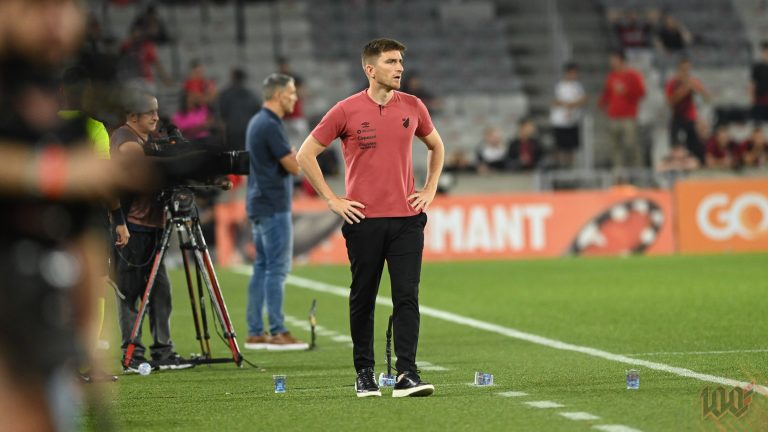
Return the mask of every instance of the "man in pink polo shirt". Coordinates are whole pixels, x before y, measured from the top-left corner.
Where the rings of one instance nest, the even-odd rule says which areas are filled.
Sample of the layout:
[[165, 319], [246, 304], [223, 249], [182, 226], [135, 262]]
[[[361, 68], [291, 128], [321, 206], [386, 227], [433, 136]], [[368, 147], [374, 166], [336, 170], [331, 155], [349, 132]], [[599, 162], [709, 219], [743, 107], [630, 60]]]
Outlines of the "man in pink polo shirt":
[[[373, 340], [375, 302], [385, 260], [388, 266], [391, 281], [397, 378], [392, 397], [413, 396], [427, 396], [433, 393], [435, 387], [422, 381], [417, 373], [416, 358], [420, 322], [418, 295], [424, 237], [423, 231], [427, 221], [425, 211], [434, 198], [444, 159], [444, 145], [423, 102], [416, 97], [399, 91], [404, 68], [403, 59], [404, 45], [392, 39], [375, 39], [365, 46], [362, 53], [362, 65], [369, 82], [369, 88], [345, 99], [333, 107], [306, 139], [297, 155], [297, 159], [306, 177], [332, 210], [345, 220], [342, 232], [345, 238], [351, 266], [350, 319], [354, 365], [357, 372], [356, 389], [358, 397], [381, 396], [374, 375], [375, 362]], [[316, 157], [337, 138], [341, 139], [346, 170], [346, 197], [338, 197], [325, 182]], [[413, 175], [412, 144], [415, 135], [428, 147], [428, 172], [424, 189], [416, 189]]]

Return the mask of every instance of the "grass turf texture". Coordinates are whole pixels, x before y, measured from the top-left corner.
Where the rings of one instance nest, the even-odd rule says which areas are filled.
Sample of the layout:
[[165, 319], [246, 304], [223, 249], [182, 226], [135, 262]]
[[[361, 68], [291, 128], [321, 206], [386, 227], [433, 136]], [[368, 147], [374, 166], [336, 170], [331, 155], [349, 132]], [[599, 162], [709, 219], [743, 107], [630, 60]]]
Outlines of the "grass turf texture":
[[[395, 426], [407, 430], [589, 430], [593, 425], [620, 424], [644, 431], [723, 430], [768, 430], [768, 397], [755, 394], [746, 415], [738, 419], [726, 413], [720, 420], [702, 419], [701, 390], [719, 385], [640, 367], [641, 389], [629, 392], [624, 385], [627, 365], [574, 352], [563, 351], [423, 316], [418, 359], [444, 367], [447, 371], [422, 371], [422, 378], [436, 385], [436, 394], [428, 398], [392, 399], [390, 389], [383, 389], [383, 398], [355, 398], [350, 343], [319, 335], [316, 352], [284, 352], [244, 351], [244, 356], [265, 370], [223, 364], [178, 371], [154, 372], [149, 376], [122, 376], [117, 384], [108, 384], [105, 397], [112, 400], [112, 419], [121, 430], [355, 430]], [[424, 265], [420, 297], [422, 305], [578, 345], [585, 346], [737, 380], [768, 384], [768, 353], [683, 354], [679, 352], [766, 349], [768, 255], [727, 255], [450, 263]], [[312, 298], [318, 299], [318, 325], [349, 336], [347, 299], [290, 285], [286, 289], [285, 315], [305, 320]], [[171, 271], [174, 292], [173, 335], [179, 354], [198, 352], [183, 275], [178, 271]], [[241, 344], [246, 336], [245, 315], [247, 276], [227, 271], [217, 273]], [[296, 266], [295, 275], [339, 286], [349, 285], [349, 268], [334, 266]], [[384, 335], [391, 308], [378, 305], [376, 319], [376, 373], [384, 371]], [[494, 373], [494, 387], [470, 387], [475, 370]], [[273, 393], [272, 374], [287, 374], [287, 394]], [[597, 420], [573, 421], [556, 413], [582, 411], [601, 417]], [[563, 404], [565, 408], [537, 409], [523, 402], [547, 400]], [[229, 355], [225, 345], [214, 335], [211, 343], [217, 357]], [[525, 397], [500, 397], [498, 392], [517, 391], [528, 393]], [[308, 332], [289, 326], [296, 336], [308, 341]], [[388, 281], [385, 275], [380, 294], [390, 296]], [[111, 361], [117, 371], [118, 356]], [[86, 415], [85, 426], [93, 423]]]

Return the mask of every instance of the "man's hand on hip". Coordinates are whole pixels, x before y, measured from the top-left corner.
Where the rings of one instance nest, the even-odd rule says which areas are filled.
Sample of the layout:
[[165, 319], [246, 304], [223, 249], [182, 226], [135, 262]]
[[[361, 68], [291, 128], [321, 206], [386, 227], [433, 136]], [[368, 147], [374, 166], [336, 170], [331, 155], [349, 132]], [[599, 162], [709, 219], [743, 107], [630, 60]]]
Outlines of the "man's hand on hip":
[[436, 193], [436, 189], [428, 188], [423, 189], [425, 190], [418, 190], [412, 194], [408, 198], [409, 204], [417, 211], [426, 211], [433, 200]]
[[365, 218], [364, 214], [358, 209], [364, 209], [365, 207], [363, 204], [358, 202], [349, 200], [345, 198], [340, 198], [333, 198], [328, 201], [328, 205], [331, 210], [339, 215], [348, 223], [358, 223]]

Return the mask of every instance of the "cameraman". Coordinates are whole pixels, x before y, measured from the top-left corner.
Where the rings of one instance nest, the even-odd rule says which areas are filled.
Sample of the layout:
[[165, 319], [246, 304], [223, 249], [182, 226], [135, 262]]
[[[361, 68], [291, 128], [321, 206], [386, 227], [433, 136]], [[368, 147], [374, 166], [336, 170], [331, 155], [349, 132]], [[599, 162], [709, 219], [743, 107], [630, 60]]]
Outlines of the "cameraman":
[[[123, 356], [129, 344], [133, 327], [137, 317], [137, 306], [144, 292], [165, 223], [164, 207], [156, 194], [134, 196], [128, 205], [123, 205], [130, 235], [127, 245], [118, 251], [117, 268], [117, 284], [125, 299], [118, 299], [118, 311], [122, 340]], [[145, 158], [145, 150], [149, 146], [151, 134], [156, 130], [159, 118], [157, 98], [144, 91], [138, 90], [128, 97], [125, 124], [116, 129], [110, 137], [110, 152], [114, 158]], [[160, 264], [149, 302], [150, 328], [154, 343], [150, 348], [153, 363], [161, 369], [181, 369], [193, 366], [175, 352], [170, 336], [171, 288], [164, 264]], [[145, 362], [145, 348], [141, 343], [141, 330], [135, 341], [136, 347], [130, 364], [124, 368], [124, 373], [138, 373], [138, 365]]]

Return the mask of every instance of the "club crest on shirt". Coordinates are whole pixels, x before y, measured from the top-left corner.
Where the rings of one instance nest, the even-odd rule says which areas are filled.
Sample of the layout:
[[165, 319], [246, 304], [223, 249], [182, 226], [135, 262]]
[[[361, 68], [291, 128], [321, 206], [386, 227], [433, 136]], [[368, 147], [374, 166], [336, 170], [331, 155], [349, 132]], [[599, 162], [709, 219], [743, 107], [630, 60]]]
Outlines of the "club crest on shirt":
[[410, 122], [410, 118], [408, 117], [404, 118], [403, 119], [403, 127], [407, 129], [409, 126]]

